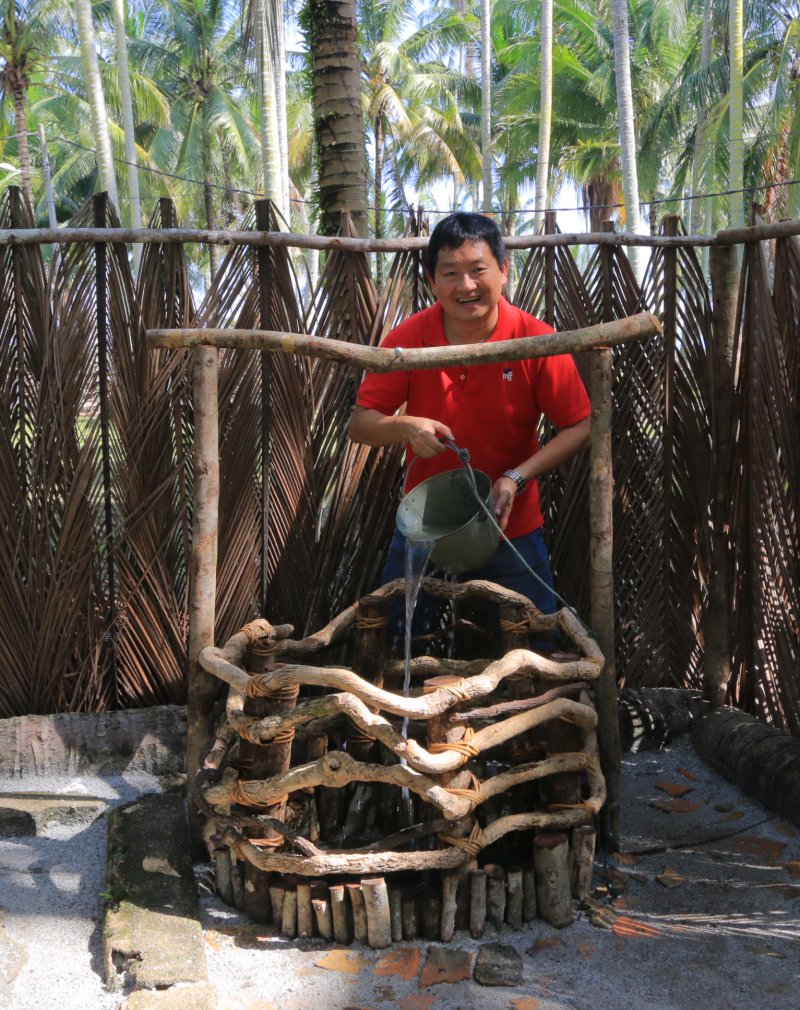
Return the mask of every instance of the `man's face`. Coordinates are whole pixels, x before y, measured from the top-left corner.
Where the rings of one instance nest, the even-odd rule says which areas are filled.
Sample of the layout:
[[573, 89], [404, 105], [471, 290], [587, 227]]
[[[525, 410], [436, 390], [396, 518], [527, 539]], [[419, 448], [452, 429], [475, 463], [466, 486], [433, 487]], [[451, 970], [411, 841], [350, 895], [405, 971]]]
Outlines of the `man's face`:
[[443, 248], [439, 251], [434, 275], [431, 279], [433, 291], [447, 315], [461, 322], [482, 321], [493, 315], [507, 278], [507, 262], [500, 268], [488, 244], [482, 240], [468, 241], [456, 249]]

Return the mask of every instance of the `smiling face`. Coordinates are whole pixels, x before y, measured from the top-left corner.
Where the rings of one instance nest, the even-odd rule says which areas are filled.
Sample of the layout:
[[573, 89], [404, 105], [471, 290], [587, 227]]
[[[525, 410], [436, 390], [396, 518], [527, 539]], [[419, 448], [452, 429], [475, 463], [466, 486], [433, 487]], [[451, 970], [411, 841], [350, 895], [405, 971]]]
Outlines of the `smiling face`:
[[465, 242], [456, 249], [444, 247], [439, 251], [434, 274], [431, 279], [432, 288], [445, 313], [445, 318], [458, 329], [475, 330], [474, 339], [487, 339], [496, 324], [498, 312], [497, 307], [507, 276], [507, 262], [500, 266], [486, 241], [480, 239]]

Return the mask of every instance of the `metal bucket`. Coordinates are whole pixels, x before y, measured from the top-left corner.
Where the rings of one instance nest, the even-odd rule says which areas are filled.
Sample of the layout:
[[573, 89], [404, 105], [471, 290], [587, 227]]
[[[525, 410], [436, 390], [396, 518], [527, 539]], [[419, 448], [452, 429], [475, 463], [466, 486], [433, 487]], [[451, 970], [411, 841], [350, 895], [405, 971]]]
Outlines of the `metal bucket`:
[[[456, 575], [479, 568], [493, 555], [498, 545], [497, 529], [480, 507], [467, 473], [462, 469], [455, 469], [431, 477], [417, 485], [402, 499], [397, 512], [397, 527], [409, 541], [420, 543], [431, 542], [435, 544], [430, 559], [443, 571]], [[493, 516], [492, 482], [487, 474], [473, 469], [476, 487], [481, 498]]]

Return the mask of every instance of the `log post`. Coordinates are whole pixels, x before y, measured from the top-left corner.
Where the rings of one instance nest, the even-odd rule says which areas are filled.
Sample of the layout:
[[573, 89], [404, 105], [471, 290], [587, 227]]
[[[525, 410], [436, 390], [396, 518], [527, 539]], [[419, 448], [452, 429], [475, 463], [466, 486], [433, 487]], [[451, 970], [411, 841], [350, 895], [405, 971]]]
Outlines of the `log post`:
[[618, 715], [614, 626], [613, 533], [612, 419], [612, 353], [608, 348], [594, 352], [590, 357], [590, 396], [592, 404], [592, 420], [589, 486], [591, 539], [590, 556], [591, 623], [606, 661], [595, 689], [598, 711], [597, 732], [601, 766], [606, 782], [607, 798], [604, 828], [606, 846], [614, 852], [619, 848], [620, 768], [621, 760]]
[[272, 909], [272, 915], [273, 921], [277, 928], [280, 929], [283, 917], [283, 906], [285, 898], [285, 888], [276, 883], [269, 887], [269, 893]]
[[712, 443], [714, 483], [711, 532], [711, 567], [708, 604], [702, 622], [705, 645], [703, 657], [703, 686], [705, 696], [716, 709], [724, 705], [731, 674], [732, 652], [731, 606], [730, 595], [732, 561], [728, 535], [731, 500], [730, 483], [734, 388], [734, 369], [733, 356], [740, 277], [738, 251], [735, 246], [712, 246], [708, 253], [713, 305], [711, 355], [712, 381]]
[[398, 886], [393, 886], [388, 889], [390, 911], [391, 933], [393, 941], [403, 941], [402, 901], [402, 891]]
[[313, 928], [314, 916], [312, 905], [311, 888], [310, 884], [306, 883], [298, 883], [296, 891], [297, 909], [297, 934], [299, 938], [303, 939], [312, 937], [314, 932]]
[[365, 905], [367, 922], [367, 933], [369, 946], [374, 949], [384, 949], [390, 946], [392, 941], [391, 918], [387, 887], [383, 877], [366, 878], [361, 881], [361, 886]]
[[596, 832], [594, 828], [588, 825], [574, 828], [572, 832], [573, 856], [572, 895], [582, 902], [590, 895], [595, 853]]
[[349, 896], [352, 912], [354, 940], [364, 945], [368, 944], [368, 930], [367, 915], [364, 894], [360, 883], [347, 883], [344, 888]]
[[556, 928], [564, 928], [572, 923], [572, 889], [570, 875], [568, 837], [562, 833], [542, 833], [535, 838], [533, 847], [538, 916]]
[[[387, 649], [387, 632], [388, 626], [387, 601], [370, 599], [369, 603], [360, 600], [355, 618], [355, 641], [353, 659], [353, 670], [365, 680], [374, 684], [379, 688], [383, 688], [383, 673]], [[374, 745], [374, 738], [349, 721], [347, 731], [347, 749], [358, 761], [368, 761]]]
[[461, 875], [458, 871], [453, 872], [446, 872], [442, 874], [442, 887], [440, 937], [443, 942], [448, 943], [452, 940], [456, 927], [457, 901], [458, 885]]
[[329, 942], [334, 939], [333, 924], [330, 899], [320, 896], [318, 897], [312, 897], [312, 906], [316, 920], [317, 932], [322, 939]]
[[349, 945], [353, 938], [353, 918], [346, 897], [344, 885], [331, 885], [330, 890], [330, 901], [334, 938], [335, 942], [344, 945]]
[[[288, 770], [291, 765], [292, 732], [269, 744], [262, 745], [243, 737], [240, 743], [241, 780], [255, 780], [260, 781]], [[244, 871], [245, 912], [257, 922], [269, 921], [269, 876], [246, 861]], [[244, 715], [250, 718], [260, 718], [295, 707], [299, 687], [292, 687], [273, 694], [244, 698]], [[263, 636], [250, 640], [245, 656], [245, 668], [254, 675], [266, 672], [274, 667], [275, 642]], [[283, 839], [277, 832], [270, 830], [263, 832], [256, 828], [247, 828], [247, 836], [252, 838], [265, 834], [263, 842], [273, 847], [283, 845]], [[263, 810], [266, 814], [279, 820], [285, 820], [286, 799]]]
[[417, 908], [418, 904], [417, 900], [418, 896], [416, 886], [404, 888], [401, 898], [402, 938], [405, 940], [416, 940], [418, 933], [418, 913]]
[[478, 939], [483, 936], [485, 930], [487, 906], [487, 880], [485, 870], [475, 868], [470, 873], [470, 913], [469, 926], [470, 934], [473, 939]]
[[502, 866], [495, 864], [487, 864], [484, 868], [487, 884], [487, 898], [486, 902], [488, 922], [497, 929], [501, 929], [505, 919], [506, 901], [506, 885], [505, 872]]
[[442, 904], [441, 896], [432, 889], [426, 889], [421, 896], [422, 928], [423, 936], [426, 940], [437, 941], [441, 939], [441, 926]]
[[523, 874], [521, 869], [517, 867], [509, 867], [506, 874], [507, 891], [506, 921], [511, 929], [520, 929], [523, 924]]
[[[194, 471], [192, 539], [190, 567], [187, 704], [187, 778], [193, 782], [211, 742], [213, 730], [211, 712], [218, 693], [218, 682], [199, 665], [201, 650], [214, 644], [219, 495], [218, 350], [208, 347], [198, 347], [194, 352], [193, 391], [194, 435]], [[202, 850], [202, 817], [190, 801], [189, 814], [193, 853], [199, 857]]]
[[523, 907], [523, 921], [527, 923], [536, 919], [537, 915], [537, 909], [534, 865], [530, 864], [522, 867]]
[[282, 910], [281, 931], [281, 935], [289, 939], [295, 939], [298, 934], [298, 919], [297, 915], [298, 909], [297, 891], [293, 888], [285, 890]]

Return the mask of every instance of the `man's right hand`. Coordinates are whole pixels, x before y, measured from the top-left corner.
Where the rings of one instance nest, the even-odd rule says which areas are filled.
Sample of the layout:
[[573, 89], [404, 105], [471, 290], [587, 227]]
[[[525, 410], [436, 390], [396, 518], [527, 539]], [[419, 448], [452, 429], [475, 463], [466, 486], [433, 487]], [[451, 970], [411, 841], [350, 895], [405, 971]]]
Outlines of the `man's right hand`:
[[445, 450], [442, 439], [453, 441], [453, 436], [449, 427], [435, 420], [429, 418], [409, 416], [405, 416], [397, 419], [406, 426], [408, 433], [406, 438], [416, 456], [423, 458], [432, 458]]
[[403, 415], [385, 415], [376, 410], [356, 407], [348, 427], [348, 434], [353, 441], [372, 446], [380, 446], [407, 442], [416, 455], [423, 458], [431, 458], [445, 450], [442, 439], [453, 440], [453, 434], [448, 426], [431, 418]]

